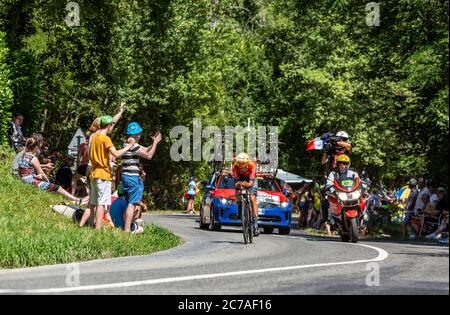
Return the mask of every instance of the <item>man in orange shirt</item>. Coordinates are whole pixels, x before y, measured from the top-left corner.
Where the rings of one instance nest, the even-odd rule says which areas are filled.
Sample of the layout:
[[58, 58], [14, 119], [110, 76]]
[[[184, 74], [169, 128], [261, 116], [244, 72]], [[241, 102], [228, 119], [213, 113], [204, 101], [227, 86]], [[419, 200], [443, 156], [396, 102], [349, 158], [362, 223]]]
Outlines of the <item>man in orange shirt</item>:
[[[100, 118], [100, 124], [101, 128], [98, 133], [93, 136], [90, 145], [89, 156], [92, 166], [89, 177], [91, 182], [90, 185], [90, 203], [94, 208], [93, 214], [95, 215], [95, 229], [100, 230], [101, 228], [106, 205], [107, 206], [111, 205], [112, 175], [110, 165], [110, 159], [111, 155], [116, 158], [120, 157], [128, 151], [135, 144], [135, 139], [131, 138], [128, 139], [128, 145], [120, 150], [116, 150], [108, 134], [112, 132], [113, 126], [113, 118], [110, 116], [104, 116]], [[91, 215], [91, 209], [86, 209], [80, 222], [81, 228], [85, 224]]]

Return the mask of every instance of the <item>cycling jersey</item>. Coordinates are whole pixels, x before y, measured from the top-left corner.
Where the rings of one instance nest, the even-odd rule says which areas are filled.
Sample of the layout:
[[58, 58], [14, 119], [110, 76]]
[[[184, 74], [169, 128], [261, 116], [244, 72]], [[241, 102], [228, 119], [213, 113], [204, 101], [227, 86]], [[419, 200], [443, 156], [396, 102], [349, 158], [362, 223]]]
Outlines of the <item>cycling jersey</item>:
[[234, 179], [238, 181], [253, 182], [253, 185], [251, 189], [251, 193], [256, 195], [258, 190], [258, 184], [256, 176], [256, 168], [257, 170], [256, 164], [254, 161], [250, 161], [248, 166], [246, 170], [241, 170], [236, 163], [235, 165], [234, 163], [232, 170], [232, 175]]
[[256, 164], [254, 161], [250, 161], [246, 170], [243, 170], [239, 168], [237, 164], [234, 164], [232, 169], [232, 173], [233, 177], [234, 178], [240, 181], [248, 181], [246, 182], [255, 181], [256, 179]]

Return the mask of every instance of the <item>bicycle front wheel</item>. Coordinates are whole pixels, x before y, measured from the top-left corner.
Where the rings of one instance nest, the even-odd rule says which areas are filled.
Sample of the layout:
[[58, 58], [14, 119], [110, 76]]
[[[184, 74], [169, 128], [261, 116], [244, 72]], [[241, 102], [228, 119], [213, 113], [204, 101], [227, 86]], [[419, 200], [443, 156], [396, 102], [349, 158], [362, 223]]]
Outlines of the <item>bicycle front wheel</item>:
[[246, 220], [245, 218], [246, 224], [245, 226], [248, 243], [253, 243], [253, 225], [252, 218], [250, 210], [250, 205], [247, 199], [245, 202], [245, 214]]

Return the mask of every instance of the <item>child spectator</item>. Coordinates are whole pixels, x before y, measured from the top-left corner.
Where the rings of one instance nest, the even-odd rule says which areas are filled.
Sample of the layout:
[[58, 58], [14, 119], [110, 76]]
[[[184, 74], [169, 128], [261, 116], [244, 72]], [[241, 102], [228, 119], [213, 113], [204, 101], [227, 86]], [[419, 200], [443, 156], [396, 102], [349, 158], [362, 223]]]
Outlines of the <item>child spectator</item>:
[[70, 191], [72, 182], [73, 173], [71, 169], [73, 167], [74, 163], [74, 157], [70, 156], [68, 156], [65, 161], [58, 170], [55, 176], [56, 182], [62, 186], [65, 190]]
[[[114, 225], [116, 227], [124, 229], [125, 225], [125, 214], [128, 206], [128, 202], [126, 200], [124, 196], [124, 192], [123, 188], [120, 184], [117, 191], [119, 197], [112, 203], [110, 211], [111, 218]], [[133, 222], [131, 225], [130, 230], [132, 234], [140, 234], [144, 232], [144, 229]]]

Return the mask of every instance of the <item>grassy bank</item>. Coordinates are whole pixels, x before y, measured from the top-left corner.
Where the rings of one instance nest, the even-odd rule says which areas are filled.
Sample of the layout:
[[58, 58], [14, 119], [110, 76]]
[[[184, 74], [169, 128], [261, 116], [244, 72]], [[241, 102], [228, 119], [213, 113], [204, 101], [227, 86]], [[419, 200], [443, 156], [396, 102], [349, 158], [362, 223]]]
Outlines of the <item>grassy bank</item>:
[[97, 231], [91, 228], [80, 228], [70, 219], [52, 212], [50, 206], [65, 200], [57, 195], [40, 191], [36, 188], [24, 184], [10, 174], [11, 165], [14, 154], [0, 149], [0, 268], [13, 268], [52, 264], [65, 263], [133, 255], [144, 255], [159, 251], [165, 250], [180, 244], [181, 240], [168, 230], [155, 226], [145, 226], [145, 233], [141, 235], [129, 235], [117, 229], [106, 229], [102, 231]]

